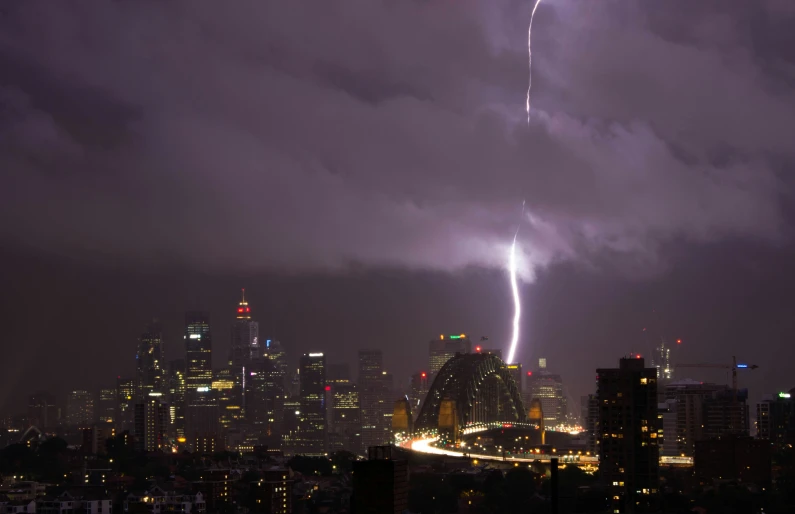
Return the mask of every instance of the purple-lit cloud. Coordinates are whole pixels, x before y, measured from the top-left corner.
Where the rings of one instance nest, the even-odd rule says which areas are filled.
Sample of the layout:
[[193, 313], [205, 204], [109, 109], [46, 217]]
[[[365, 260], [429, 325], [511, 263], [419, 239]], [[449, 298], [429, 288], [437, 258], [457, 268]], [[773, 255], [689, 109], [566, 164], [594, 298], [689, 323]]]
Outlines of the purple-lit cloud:
[[91, 252], [144, 262], [176, 261], [198, 266], [296, 271], [341, 268], [355, 261], [366, 265], [453, 270], [473, 265], [504, 267], [520, 203], [526, 198], [529, 216], [520, 240], [525, 278], [539, 265], [605, 248], [652, 261], [657, 245], [674, 237], [706, 242], [730, 236], [779, 237], [781, 178], [775, 164], [793, 159], [795, 58], [773, 44], [754, 44], [760, 33], [786, 35], [781, 19], [788, 12], [781, 2], [727, 2], [718, 13], [703, 7], [682, 15], [678, 2], [544, 2], [534, 24], [534, 118], [528, 128], [525, 118], [527, 2], [403, 2], [352, 0], [340, 3], [278, 2], [224, 5], [208, 2], [11, 2], [0, 19], [0, 65], [8, 73], [0, 85], [0, 166], [6, 186], [0, 209], [2, 236], [65, 252]]

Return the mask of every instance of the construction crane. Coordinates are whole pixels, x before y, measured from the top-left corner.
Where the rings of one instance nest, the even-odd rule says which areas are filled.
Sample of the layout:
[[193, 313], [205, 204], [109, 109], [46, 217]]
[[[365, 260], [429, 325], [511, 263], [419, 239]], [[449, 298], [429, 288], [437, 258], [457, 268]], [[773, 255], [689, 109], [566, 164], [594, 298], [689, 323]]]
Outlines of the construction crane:
[[706, 363], [690, 364], [678, 364], [677, 368], [711, 368], [730, 369], [732, 372], [732, 388], [736, 398], [738, 389], [737, 370], [740, 369], [749, 369], [751, 370], [759, 368], [757, 365], [751, 365], [742, 363], [738, 364], [737, 361], [736, 356], [732, 356], [732, 364], [710, 364]]

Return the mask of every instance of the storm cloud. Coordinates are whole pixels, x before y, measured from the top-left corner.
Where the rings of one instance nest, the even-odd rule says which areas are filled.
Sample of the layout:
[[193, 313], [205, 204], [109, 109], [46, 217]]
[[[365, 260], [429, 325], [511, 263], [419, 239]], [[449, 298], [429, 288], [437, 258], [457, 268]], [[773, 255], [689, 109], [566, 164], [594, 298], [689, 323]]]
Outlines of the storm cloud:
[[451, 271], [473, 266], [503, 267], [524, 199], [528, 208], [520, 238], [525, 278], [554, 259], [586, 259], [594, 252], [609, 250], [655, 267], [657, 248], [672, 240], [711, 242], [734, 237], [776, 241], [782, 238], [795, 130], [795, 46], [785, 21], [794, 15], [789, 2], [722, 2], [549, 0], [540, 6], [533, 31], [533, 117], [528, 127], [523, 109], [527, 84], [527, 26], [532, 2], [349, 0], [338, 2], [6, 2], [0, 15], [0, 168], [3, 181], [0, 233], [7, 240], [69, 254], [96, 255], [138, 263], [177, 262], [200, 268], [297, 271], [338, 270], [353, 265]]

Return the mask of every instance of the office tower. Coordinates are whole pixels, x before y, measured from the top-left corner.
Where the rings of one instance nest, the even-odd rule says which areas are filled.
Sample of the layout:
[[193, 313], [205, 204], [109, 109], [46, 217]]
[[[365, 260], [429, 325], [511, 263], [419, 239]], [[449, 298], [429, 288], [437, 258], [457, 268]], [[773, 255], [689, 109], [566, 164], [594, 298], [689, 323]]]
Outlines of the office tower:
[[95, 417], [94, 402], [94, 396], [89, 391], [83, 390], [74, 390], [70, 392], [67, 401], [67, 424], [71, 426], [79, 426], [83, 428], [90, 426], [94, 421]]
[[43, 391], [39, 391], [29, 396], [28, 403], [28, 424], [36, 427], [43, 431], [55, 428], [58, 424], [58, 415], [55, 399], [52, 394]]
[[99, 389], [97, 411], [99, 423], [114, 423], [118, 401], [117, 400], [117, 393], [116, 389], [110, 388]]
[[190, 395], [199, 388], [210, 388], [213, 379], [212, 366], [212, 340], [209, 322], [209, 314], [202, 312], [187, 312], [185, 320], [185, 332], [184, 337], [186, 348], [186, 392]]
[[658, 434], [657, 438], [661, 456], [682, 456], [679, 451], [679, 445], [677, 439], [677, 409], [678, 405], [675, 399], [667, 399], [658, 403]]
[[179, 442], [185, 442], [186, 404], [186, 362], [182, 359], [169, 361], [167, 377], [168, 387], [169, 421], [169, 427], [168, 434]]
[[[673, 434], [665, 434], [666, 443], [663, 448], [666, 455], [693, 456], [696, 441], [731, 433], [738, 435], [748, 435], [749, 429], [747, 398], [747, 391], [741, 390], [736, 393], [727, 386], [696, 381], [687, 379], [669, 383], [664, 388], [664, 397], [671, 417], [675, 414], [676, 428]], [[670, 404], [669, 400], [674, 400], [676, 405]]]
[[293, 455], [299, 453], [299, 422], [301, 414], [301, 402], [297, 395], [285, 398], [284, 405], [284, 417], [282, 425], [282, 448], [286, 456]]
[[585, 431], [586, 445], [586, 450], [593, 454], [598, 453], [599, 421], [599, 405], [598, 398], [593, 393], [582, 397], [581, 406], [584, 419], [583, 423], [583, 427]]
[[351, 499], [351, 511], [356, 513], [371, 514], [386, 514], [391, 513], [398, 514], [406, 512], [408, 496], [408, 461], [396, 459], [391, 455], [392, 447], [386, 446], [369, 448], [369, 461], [353, 461], [353, 491]]
[[655, 512], [659, 485], [659, 449], [657, 445], [658, 425], [656, 368], [646, 368], [643, 358], [622, 358], [618, 369], [597, 369], [598, 387], [600, 457], [599, 472], [611, 492], [613, 512]]
[[247, 399], [246, 420], [260, 437], [259, 444], [264, 444], [272, 448], [277, 448], [281, 446], [281, 436], [284, 417], [284, 377], [276, 362], [264, 357], [260, 357], [251, 361], [246, 369], [245, 394]]
[[545, 357], [539, 360], [539, 368], [534, 372], [528, 373], [526, 377], [527, 395], [531, 400], [538, 399], [542, 404], [544, 415], [545, 426], [552, 427], [565, 423], [566, 417], [568, 413], [567, 402], [563, 381], [561, 376], [550, 372], [547, 370]]
[[215, 392], [209, 387], [201, 386], [192, 392], [188, 390], [186, 410], [186, 437], [188, 446], [196, 453], [213, 453], [224, 449], [221, 430], [219, 406]]
[[515, 382], [520, 395], [523, 395], [523, 386], [524, 380], [521, 363], [514, 363], [512, 364], [507, 364], [507, 368], [511, 377], [513, 378]]
[[252, 359], [261, 357], [262, 352], [259, 345], [258, 334], [259, 325], [256, 321], [252, 321], [251, 314], [251, 309], [245, 298], [245, 289], [243, 289], [241, 300], [238, 305], [236, 313], [236, 318], [232, 325], [229, 364], [231, 373], [234, 378], [234, 388], [231, 395], [232, 404], [238, 406], [243, 413], [245, 412], [245, 389], [244, 385], [245, 379], [244, 374]]
[[458, 353], [464, 354], [472, 352], [472, 344], [466, 334], [459, 334], [457, 335], [440, 335], [441, 338], [430, 341], [429, 346], [429, 371], [433, 379], [436, 375], [446, 362]]
[[240, 396], [235, 389], [235, 378], [230, 367], [214, 371], [214, 378], [211, 387], [218, 401], [220, 418], [219, 421], [223, 430], [227, 429], [236, 421], [242, 419], [241, 408], [239, 401]]
[[298, 433], [298, 444], [297, 453], [305, 455], [318, 456], [323, 456], [327, 454], [326, 396], [325, 357], [323, 353], [310, 353], [303, 355], [300, 359], [299, 369], [300, 383], [300, 409]]
[[134, 446], [137, 451], [141, 451], [150, 452], [159, 450], [167, 447], [167, 433], [169, 422], [169, 418], [168, 407], [160, 401], [162, 393], [153, 392], [146, 399], [135, 404], [134, 425], [134, 433], [135, 437]]
[[115, 425], [118, 434], [126, 430], [131, 431], [134, 429], [134, 411], [136, 388], [136, 379], [132, 378], [122, 378], [120, 375], [117, 379], [117, 404]]
[[378, 446], [389, 442], [391, 429], [391, 417], [387, 417], [387, 408], [391, 415], [392, 402], [388, 402], [389, 397], [387, 378], [383, 369], [383, 356], [380, 350], [359, 350], [359, 372], [358, 381], [362, 423], [362, 443], [365, 448], [372, 446]]
[[428, 373], [423, 371], [412, 375], [411, 379], [410, 394], [409, 396], [413, 413], [417, 414], [419, 413], [427, 395], [429, 390]]
[[164, 349], [161, 325], [155, 320], [147, 326], [146, 331], [140, 336], [136, 361], [136, 376], [137, 388], [136, 395], [137, 399], [146, 399], [151, 392], [164, 393]]
[[356, 384], [339, 379], [329, 384], [330, 405], [331, 411], [329, 418], [329, 453], [344, 450], [359, 454], [362, 453], [361, 423], [361, 413], [359, 392]]
[[766, 395], [757, 406], [757, 438], [765, 439], [776, 445], [790, 445], [795, 444], [795, 388], [787, 392], [781, 392], [775, 395]]

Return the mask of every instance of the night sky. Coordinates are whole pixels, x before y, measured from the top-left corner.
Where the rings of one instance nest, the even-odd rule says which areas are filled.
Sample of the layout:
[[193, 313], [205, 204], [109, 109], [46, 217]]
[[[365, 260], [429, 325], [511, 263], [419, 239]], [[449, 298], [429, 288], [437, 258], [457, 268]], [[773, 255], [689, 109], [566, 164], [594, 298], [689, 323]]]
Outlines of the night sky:
[[[210, 310], [218, 366], [225, 360], [239, 289], [244, 286], [262, 336], [282, 340], [294, 364], [305, 350], [325, 351], [330, 362], [352, 362], [358, 348], [381, 348], [398, 382], [427, 366], [427, 341], [445, 332], [485, 336], [507, 351], [513, 307], [505, 266], [518, 223], [524, 313], [518, 357], [527, 366], [541, 356], [564, 378], [576, 412], [580, 395], [594, 391], [594, 371], [631, 352], [649, 355], [658, 336], [682, 340], [673, 361], [729, 363], [732, 355], [761, 367], [740, 377], [754, 399], [795, 386], [795, 218], [792, 171], [795, 166], [795, 3], [790, 0], [543, 0], [533, 24], [532, 116], [528, 125], [525, 106], [528, 78], [527, 26], [531, 0], [347, 0], [343, 2], [47, 2], [6, 0], [0, 8], [0, 291], [0, 410], [20, 408], [31, 390], [108, 386], [133, 371], [136, 340], [152, 316], [164, 321], [167, 359], [183, 357], [182, 321], [185, 309]], [[690, 370], [677, 376], [727, 382], [724, 371]]]

